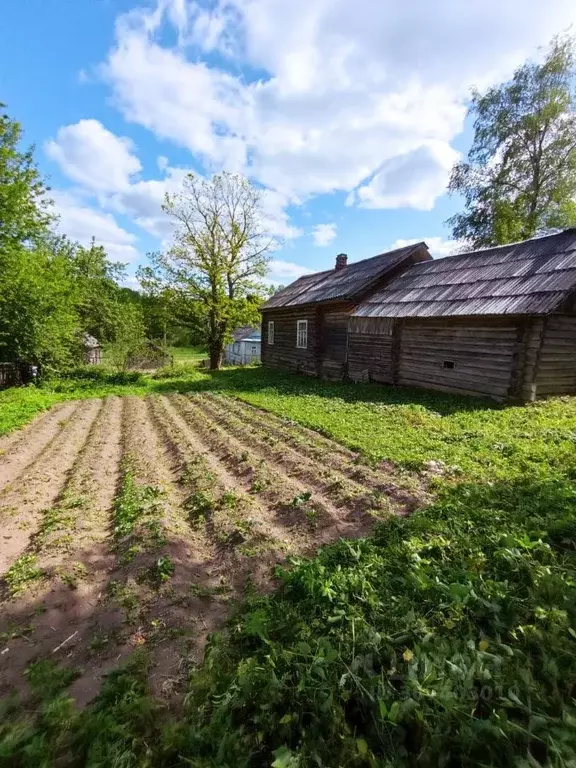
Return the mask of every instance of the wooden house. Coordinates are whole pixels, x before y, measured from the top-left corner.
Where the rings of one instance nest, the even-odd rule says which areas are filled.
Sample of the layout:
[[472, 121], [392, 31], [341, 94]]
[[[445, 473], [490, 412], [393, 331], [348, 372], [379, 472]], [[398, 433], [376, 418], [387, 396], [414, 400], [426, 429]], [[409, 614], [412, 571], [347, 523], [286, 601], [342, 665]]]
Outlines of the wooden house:
[[346, 254], [337, 255], [334, 269], [304, 276], [277, 293], [263, 305], [262, 342], [261, 360], [264, 365], [331, 378], [341, 378], [346, 375], [349, 317], [362, 300], [382, 286], [393, 277], [413, 264], [432, 259], [424, 243], [419, 243], [348, 265]]
[[232, 334], [232, 341], [224, 347], [224, 363], [231, 365], [247, 365], [256, 363], [260, 361], [261, 341], [261, 336], [260, 329], [254, 328], [250, 326], [244, 326], [234, 330]]
[[551, 394], [576, 394], [576, 228], [533, 240], [432, 260], [424, 243], [297, 280], [263, 306], [263, 364], [334, 378], [348, 377], [356, 381], [371, 380], [387, 384], [423, 387], [457, 393], [490, 396], [498, 400], [524, 401]]
[[354, 310], [350, 319], [348, 341], [348, 373], [352, 379], [374, 379], [388, 383], [422, 387], [472, 395], [487, 395], [499, 400], [530, 400], [549, 394], [576, 394], [576, 228], [553, 235], [417, 264], [396, 276]]

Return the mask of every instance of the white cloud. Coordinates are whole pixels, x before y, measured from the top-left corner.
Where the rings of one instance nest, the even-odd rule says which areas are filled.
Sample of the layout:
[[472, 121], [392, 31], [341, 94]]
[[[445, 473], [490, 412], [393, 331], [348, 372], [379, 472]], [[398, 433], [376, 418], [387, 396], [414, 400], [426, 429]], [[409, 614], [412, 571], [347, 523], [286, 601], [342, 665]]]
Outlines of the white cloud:
[[49, 157], [56, 162], [68, 177], [91, 191], [98, 193], [125, 189], [129, 186], [131, 177], [141, 170], [140, 160], [135, 156], [133, 142], [127, 138], [117, 136], [108, 130], [98, 120], [86, 119], [59, 129], [56, 139], [49, 140], [44, 148]]
[[126, 275], [122, 282], [122, 285], [127, 288], [138, 291], [141, 290], [141, 285], [139, 279], [134, 275]]
[[398, 239], [390, 246], [390, 250], [401, 248], [414, 244], [418, 242], [425, 241], [433, 258], [438, 259], [460, 252], [465, 247], [462, 241], [433, 236], [433, 237], [409, 239]]
[[276, 259], [272, 259], [268, 266], [267, 281], [273, 283], [289, 283], [306, 274], [311, 274], [314, 270], [292, 262]]
[[[235, 0], [213, 3], [208, 10], [193, 0], [159, 0], [155, 10], [134, 11], [119, 19], [116, 42], [102, 70], [125, 117], [194, 152], [210, 169], [223, 167], [245, 173], [294, 202], [313, 194], [360, 189], [352, 199], [365, 206], [430, 208], [446, 184], [448, 166], [455, 156], [449, 144], [462, 128], [469, 85], [483, 86], [510, 74], [513, 67], [576, 18], [572, 0], [552, 0], [546, 6], [525, 0], [477, 0], [456, 4], [451, 0], [402, 4], [389, 0], [374, 5], [373, 0]], [[179, 47], [167, 48], [164, 24], [171, 24], [178, 31]], [[203, 52], [216, 49], [219, 55], [208, 64], [200, 60]]]
[[54, 200], [55, 210], [60, 218], [58, 226], [59, 231], [73, 241], [77, 241], [86, 246], [90, 245], [91, 239], [95, 238], [97, 244], [104, 246], [108, 254], [112, 260], [127, 263], [135, 260], [139, 254], [136, 246], [137, 238], [120, 226], [111, 214], [101, 212], [87, 206], [69, 193], [52, 190], [50, 196]]
[[327, 246], [334, 240], [337, 235], [337, 225], [334, 223], [330, 223], [326, 224], [320, 224], [315, 227], [313, 231], [313, 236], [315, 245], [321, 247]]
[[[134, 178], [134, 173], [142, 169], [130, 140], [115, 135], [96, 120], [83, 120], [74, 125], [65, 126], [59, 129], [57, 140], [48, 142], [46, 149], [49, 156], [58, 162], [64, 174], [81, 186], [82, 192], [95, 195], [103, 208], [130, 216], [136, 223], [150, 234], [161, 239], [168, 239], [173, 228], [170, 218], [161, 210], [167, 192], [177, 192], [181, 187], [183, 179], [190, 169], [170, 167], [167, 158], [161, 155], [157, 159], [157, 164], [162, 174], [160, 178], [144, 180]], [[270, 233], [281, 240], [290, 240], [303, 234], [302, 230], [291, 224], [286, 208], [291, 201], [284, 195], [271, 189], [262, 189], [262, 206], [265, 224]]]
[[356, 198], [360, 207], [371, 208], [384, 208], [391, 209], [409, 207], [421, 210], [431, 210], [434, 206], [435, 200], [445, 191], [452, 167], [459, 154], [445, 144], [440, 143], [421, 147], [410, 153], [393, 158], [385, 162], [369, 183], [360, 187], [356, 192]]

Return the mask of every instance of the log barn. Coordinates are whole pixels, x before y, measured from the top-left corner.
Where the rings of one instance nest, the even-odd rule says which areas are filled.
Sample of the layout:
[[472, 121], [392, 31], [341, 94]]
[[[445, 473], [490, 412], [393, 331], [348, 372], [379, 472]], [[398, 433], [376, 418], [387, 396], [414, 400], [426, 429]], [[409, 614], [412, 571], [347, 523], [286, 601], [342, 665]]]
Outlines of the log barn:
[[576, 394], [576, 228], [559, 233], [513, 244], [432, 260], [424, 242], [349, 265], [341, 254], [334, 270], [305, 276], [276, 294], [263, 308], [262, 364], [326, 377], [437, 389], [460, 394], [485, 395], [501, 400], [525, 401], [552, 394]]
[[349, 317], [362, 300], [411, 265], [431, 258], [425, 243], [419, 243], [347, 265], [347, 255], [338, 254], [334, 269], [304, 276], [278, 292], [264, 304], [262, 311], [262, 339], [261, 358], [264, 365], [338, 380], [346, 375]]
[[[366, 298], [351, 314], [348, 331], [348, 375], [354, 379], [375, 379], [386, 383], [422, 387], [469, 395], [487, 395], [498, 400], [528, 401], [544, 395], [576, 393], [576, 228], [557, 234], [413, 265]], [[389, 342], [384, 348], [383, 337]]]

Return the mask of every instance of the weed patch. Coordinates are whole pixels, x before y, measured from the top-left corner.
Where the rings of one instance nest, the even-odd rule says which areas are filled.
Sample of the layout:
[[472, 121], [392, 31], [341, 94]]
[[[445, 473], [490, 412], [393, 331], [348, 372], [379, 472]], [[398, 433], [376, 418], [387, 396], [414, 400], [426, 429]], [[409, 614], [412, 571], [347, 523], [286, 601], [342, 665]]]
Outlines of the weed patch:
[[44, 574], [37, 564], [37, 557], [33, 554], [24, 554], [17, 559], [7, 571], [4, 578], [11, 596], [14, 597], [19, 595], [26, 591], [32, 584], [43, 578]]

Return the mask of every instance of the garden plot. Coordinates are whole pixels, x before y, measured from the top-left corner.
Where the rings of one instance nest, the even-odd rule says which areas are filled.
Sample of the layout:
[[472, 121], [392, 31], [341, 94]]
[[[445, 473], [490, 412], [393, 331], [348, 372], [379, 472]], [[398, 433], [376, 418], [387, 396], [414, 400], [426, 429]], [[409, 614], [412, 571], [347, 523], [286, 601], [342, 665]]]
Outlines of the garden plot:
[[58, 406], [22, 431], [0, 441], [0, 520], [2, 527], [0, 601], [0, 695], [24, 685], [26, 666], [36, 659], [51, 658], [79, 670], [72, 691], [81, 705], [96, 696], [103, 677], [138, 647], [145, 646], [152, 652], [152, 686], [158, 696], [173, 696], [180, 690], [190, 664], [199, 663], [207, 637], [224, 622], [232, 602], [240, 598], [247, 588], [265, 590], [273, 586], [273, 567], [290, 556], [314, 553], [317, 547], [340, 538], [364, 536], [377, 520], [410, 512], [426, 498], [417, 480], [391, 466], [368, 466], [354, 453], [319, 434], [227, 397], [205, 394], [95, 399]]

